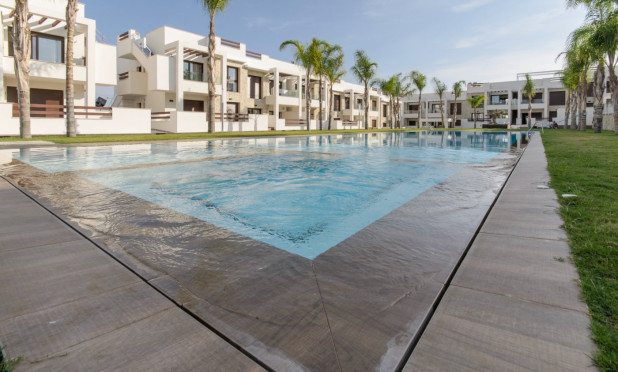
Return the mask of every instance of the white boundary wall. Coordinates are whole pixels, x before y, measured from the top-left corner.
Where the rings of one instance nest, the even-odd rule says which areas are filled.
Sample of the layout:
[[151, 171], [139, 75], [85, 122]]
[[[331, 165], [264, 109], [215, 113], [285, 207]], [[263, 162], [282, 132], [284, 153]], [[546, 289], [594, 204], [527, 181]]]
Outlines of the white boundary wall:
[[[151, 134], [151, 128], [150, 119], [151, 111], [147, 109], [116, 108], [112, 108], [112, 117], [96, 118], [76, 118], [77, 135], [106, 134]], [[66, 120], [63, 118], [45, 118], [31, 117], [31, 129], [32, 135], [66, 135]], [[0, 103], [0, 136], [19, 136], [19, 117], [12, 117], [12, 103]]]

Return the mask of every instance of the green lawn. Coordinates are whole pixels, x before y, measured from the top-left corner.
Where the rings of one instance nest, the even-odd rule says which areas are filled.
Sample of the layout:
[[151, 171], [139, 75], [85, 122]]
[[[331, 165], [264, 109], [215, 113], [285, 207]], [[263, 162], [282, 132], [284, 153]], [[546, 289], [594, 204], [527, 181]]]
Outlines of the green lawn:
[[[559, 196], [562, 215], [570, 242], [574, 262], [578, 269], [583, 296], [589, 307], [592, 319], [591, 326], [593, 338], [600, 350], [593, 357], [601, 371], [618, 371], [618, 169], [618, 137], [612, 131], [599, 134], [566, 130], [546, 130], [543, 139], [548, 160], [552, 185]], [[566, 193], [576, 194], [577, 198], [572, 199], [560, 197]]]
[[[198, 133], [168, 134], [147, 134], [125, 135], [95, 135], [79, 136], [71, 138], [63, 136], [37, 136], [29, 140], [13, 137], [1, 137], [0, 142], [27, 141], [47, 141], [59, 144], [67, 144], [117, 142], [143, 142], [152, 141], [175, 140], [208, 139], [250, 137], [281, 136], [306, 135], [330, 134], [353, 133], [395, 132], [419, 131], [419, 129], [407, 129], [384, 129], [354, 130], [292, 131], [241, 132]], [[485, 131], [504, 131], [504, 129], [485, 129]], [[473, 129], [464, 129], [464, 131], [473, 131]], [[446, 129], [449, 130], [462, 130], [460, 129]]]

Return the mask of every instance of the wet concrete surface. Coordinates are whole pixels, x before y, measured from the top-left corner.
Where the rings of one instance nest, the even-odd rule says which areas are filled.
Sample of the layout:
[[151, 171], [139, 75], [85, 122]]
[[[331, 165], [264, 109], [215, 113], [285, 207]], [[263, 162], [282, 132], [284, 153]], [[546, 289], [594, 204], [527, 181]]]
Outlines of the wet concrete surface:
[[8, 358], [20, 357], [15, 371], [129, 371], [210, 370], [261, 371], [261, 367], [197, 321], [120, 264], [4, 180], [0, 180], [0, 281], [0, 342]]
[[470, 249], [406, 365], [403, 371], [595, 371], [591, 358], [595, 349], [590, 337], [588, 308], [580, 298], [577, 270], [569, 260], [570, 251], [562, 225], [556, 195], [552, 189], [536, 187], [548, 184], [550, 180], [541, 138], [534, 138], [527, 148]]
[[514, 162], [514, 156], [506, 156], [482, 166], [470, 166], [312, 260], [297, 256], [196, 219], [88, 181], [71, 172], [49, 174], [16, 161], [1, 172], [95, 242], [181, 306], [227, 337], [248, 353], [274, 370], [350, 371], [355, 370], [393, 370], [401, 363], [449, 277], [500, 189]]

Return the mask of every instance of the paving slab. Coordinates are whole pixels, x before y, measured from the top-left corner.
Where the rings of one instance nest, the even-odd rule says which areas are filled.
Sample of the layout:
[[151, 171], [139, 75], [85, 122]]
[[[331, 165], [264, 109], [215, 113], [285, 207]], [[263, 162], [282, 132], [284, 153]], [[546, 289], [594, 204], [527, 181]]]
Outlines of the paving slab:
[[452, 283], [454, 285], [486, 292], [497, 293], [507, 296], [587, 313], [587, 307], [579, 298], [580, 292], [576, 281], [577, 273], [574, 267], [568, 262], [570, 254], [568, 244], [564, 241], [558, 240], [536, 239], [506, 235], [497, 235], [481, 233], [476, 238], [473, 249], [460, 268]]
[[595, 349], [590, 336], [588, 308], [581, 300], [577, 284], [578, 274], [569, 259], [570, 251], [558, 212], [559, 207], [555, 193], [550, 189], [540, 189], [536, 186], [550, 182], [541, 138], [536, 137], [530, 142], [467, 254], [405, 366], [404, 371], [595, 371], [590, 357]]
[[[130, 271], [5, 181], [0, 179], [0, 212], [2, 227], [0, 238], [0, 342], [10, 357], [21, 357], [22, 361], [16, 367], [15, 371], [134, 371], [138, 370], [161, 371], [177, 370], [232, 371], [262, 371], [261, 367], [240, 351], [181, 309], [146, 282]], [[14, 218], [10, 218], [13, 208], [18, 208]]]
[[510, 298], [506, 296], [451, 286], [438, 308], [404, 370], [405, 372], [424, 371], [595, 371], [591, 359], [583, 352], [592, 350], [593, 346], [587, 333], [588, 318], [582, 313], [547, 305]]

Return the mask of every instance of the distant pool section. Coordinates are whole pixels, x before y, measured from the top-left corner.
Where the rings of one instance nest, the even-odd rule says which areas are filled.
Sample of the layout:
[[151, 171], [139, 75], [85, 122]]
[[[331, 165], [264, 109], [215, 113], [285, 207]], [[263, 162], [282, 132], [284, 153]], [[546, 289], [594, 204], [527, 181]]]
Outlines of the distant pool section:
[[312, 259], [468, 166], [483, 165], [518, 142], [525, 133], [489, 132], [407, 132], [333, 135], [329, 136], [283, 137], [100, 146], [24, 149], [14, 153], [14, 157], [46, 172], [72, 172], [91, 181], [188, 215], [308, 259]]

